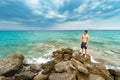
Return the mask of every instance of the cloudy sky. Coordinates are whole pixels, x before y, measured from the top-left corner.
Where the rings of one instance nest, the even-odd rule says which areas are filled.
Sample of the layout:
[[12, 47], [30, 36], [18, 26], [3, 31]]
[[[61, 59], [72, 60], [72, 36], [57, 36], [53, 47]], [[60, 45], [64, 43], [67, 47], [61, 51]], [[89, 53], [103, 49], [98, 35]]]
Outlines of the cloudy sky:
[[108, 30], [115, 29], [119, 29], [120, 31], [120, 0], [0, 0], [0, 30], [72, 30], [91, 29], [110, 29]]

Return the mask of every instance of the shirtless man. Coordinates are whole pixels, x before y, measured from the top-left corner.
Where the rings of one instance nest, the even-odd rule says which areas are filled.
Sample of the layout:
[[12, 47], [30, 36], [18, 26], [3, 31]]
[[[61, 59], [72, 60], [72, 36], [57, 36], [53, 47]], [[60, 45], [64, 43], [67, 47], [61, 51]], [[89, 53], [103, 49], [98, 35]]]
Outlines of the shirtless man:
[[80, 41], [81, 46], [82, 50], [82, 55], [85, 55], [86, 57], [86, 51], [88, 44], [89, 39], [89, 35], [87, 34], [88, 32], [89, 31], [85, 30]]

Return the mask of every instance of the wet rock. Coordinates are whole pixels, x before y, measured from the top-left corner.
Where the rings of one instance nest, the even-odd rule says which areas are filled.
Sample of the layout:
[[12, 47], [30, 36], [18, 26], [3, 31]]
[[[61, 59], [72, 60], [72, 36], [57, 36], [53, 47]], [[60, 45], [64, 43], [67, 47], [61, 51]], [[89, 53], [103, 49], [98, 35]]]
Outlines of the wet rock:
[[76, 76], [74, 74], [66, 73], [51, 73], [49, 77], [49, 80], [76, 80]]
[[118, 71], [116, 71], [116, 75], [115, 80], [120, 80], [120, 72]]
[[116, 75], [116, 71], [112, 69], [108, 69], [109, 72], [113, 78], [115, 80]]
[[88, 78], [88, 80], [105, 80], [102, 76], [93, 74], [90, 74]]
[[24, 59], [24, 56], [18, 54], [14, 54], [2, 60], [0, 60], [0, 75], [8, 76], [12, 76], [13, 75], [22, 67]]
[[90, 56], [88, 55], [86, 55], [86, 57], [83, 55], [77, 54], [79, 55], [75, 55], [74, 58], [79, 61], [83, 63], [89, 63], [90, 65], [91, 61]]

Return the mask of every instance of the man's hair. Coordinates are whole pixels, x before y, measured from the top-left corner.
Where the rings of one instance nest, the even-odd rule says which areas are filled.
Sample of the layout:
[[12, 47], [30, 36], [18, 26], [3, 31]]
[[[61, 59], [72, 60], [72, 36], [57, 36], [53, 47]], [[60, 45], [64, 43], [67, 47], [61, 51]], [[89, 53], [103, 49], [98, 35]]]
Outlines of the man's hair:
[[88, 33], [88, 30], [84, 30], [84, 32]]

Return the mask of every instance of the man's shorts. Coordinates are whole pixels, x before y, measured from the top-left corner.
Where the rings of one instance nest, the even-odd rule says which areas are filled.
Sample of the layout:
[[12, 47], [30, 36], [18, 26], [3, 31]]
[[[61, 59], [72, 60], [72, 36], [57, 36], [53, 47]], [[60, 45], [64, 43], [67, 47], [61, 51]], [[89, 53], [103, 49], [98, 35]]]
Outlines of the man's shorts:
[[86, 49], [87, 49], [87, 45], [86, 47], [87, 42], [82, 42], [81, 46], [82, 50], [83, 48]]

